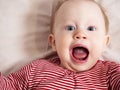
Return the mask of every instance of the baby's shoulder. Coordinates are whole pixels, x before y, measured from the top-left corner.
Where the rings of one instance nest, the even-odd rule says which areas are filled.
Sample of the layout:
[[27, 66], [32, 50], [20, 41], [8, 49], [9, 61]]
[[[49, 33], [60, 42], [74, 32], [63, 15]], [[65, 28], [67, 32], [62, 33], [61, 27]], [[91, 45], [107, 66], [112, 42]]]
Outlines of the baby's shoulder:
[[120, 64], [116, 62], [112, 61], [105, 60], [103, 61], [99, 61], [99, 62], [104, 70], [105, 68], [109, 71], [116, 71], [116, 70], [120, 72]]
[[55, 67], [56, 68], [60, 66], [56, 63], [51, 62], [49, 59], [38, 59], [36, 60], [35, 60], [30, 63], [32, 67], [32, 68], [41, 69], [49, 69], [51, 67]]
[[42, 67], [47, 65], [50, 64], [49, 65], [53, 63], [50, 63], [51, 62], [47, 59], [36, 59], [38, 60], [33, 60], [30, 64], [33, 66], [38, 66]]
[[116, 62], [107, 60], [103, 60], [105, 61], [99, 61], [104, 65], [110, 67], [116, 66], [120, 66], [120, 64]]

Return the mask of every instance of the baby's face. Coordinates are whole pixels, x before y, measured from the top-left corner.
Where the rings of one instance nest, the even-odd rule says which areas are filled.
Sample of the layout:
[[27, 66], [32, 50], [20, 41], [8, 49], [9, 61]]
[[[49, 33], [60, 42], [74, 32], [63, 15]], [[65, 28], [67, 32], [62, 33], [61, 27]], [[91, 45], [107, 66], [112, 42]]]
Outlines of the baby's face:
[[55, 18], [54, 28], [53, 35], [52, 33], [49, 37], [49, 40], [51, 44], [53, 49], [57, 51], [58, 54], [61, 61], [61, 66], [65, 68], [69, 69], [76, 72], [81, 71], [88, 70], [94, 66], [99, 58], [100, 58], [101, 54], [104, 50], [104, 49], [107, 44], [109, 40], [109, 37], [106, 35], [105, 30], [106, 32], [105, 24], [104, 20], [103, 15], [99, 7], [94, 3], [88, 0], [71, 0], [69, 1], [64, 3], [57, 12]]

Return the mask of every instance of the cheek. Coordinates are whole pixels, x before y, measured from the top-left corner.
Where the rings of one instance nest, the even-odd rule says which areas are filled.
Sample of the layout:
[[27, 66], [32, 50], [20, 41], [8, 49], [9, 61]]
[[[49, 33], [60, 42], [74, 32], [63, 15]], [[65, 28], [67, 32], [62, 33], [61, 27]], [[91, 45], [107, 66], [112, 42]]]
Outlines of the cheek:
[[93, 46], [94, 53], [97, 57], [101, 57], [101, 56], [104, 51], [104, 41], [101, 39], [99, 39], [96, 43], [94, 47]]
[[60, 48], [64, 47], [65, 44], [66, 46], [66, 38], [62, 35], [57, 35], [55, 41], [56, 47]]
[[93, 35], [90, 35], [89, 38], [91, 38], [92, 41], [98, 45], [102, 45], [104, 42], [104, 35], [99, 32], [97, 35], [97, 33]]
[[90, 39], [91, 46], [93, 49], [94, 50], [100, 51], [103, 50], [105, 42], [104, 37], [103, 35], [93, 35], [95, 36], [91, 36]]
[[67, 52], [65, 53], [69, 52], [69, 48], [71, 44], [72, 41], [70, 40], [72, 40], [71, 37], [70, 37], [67, 35], [58, 35], [56, 38], [56, 48], [58, 52]]
[[70, 36], [69, 34], [60, 32], [61, 33], [57, 33], [55, 37], [56, 38], [55, 42], [56, 40], [56, 43], [60, 43], [63, 44], [69, 42], [70, 42], [71, 38], [71, 34]]

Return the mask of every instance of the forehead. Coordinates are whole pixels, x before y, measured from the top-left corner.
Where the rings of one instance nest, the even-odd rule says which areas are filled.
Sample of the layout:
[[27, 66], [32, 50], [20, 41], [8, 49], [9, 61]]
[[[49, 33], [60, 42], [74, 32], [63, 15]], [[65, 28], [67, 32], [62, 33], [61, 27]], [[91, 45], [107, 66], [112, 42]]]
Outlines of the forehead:
[[[96, 17], [100, 17], [103, 18], [103, 15], [99, 6], [94, 2], [90, 0], [69, 0], [65, 2], [64, 2], [61, 6], [56, 13], [56, 15], [54, 16], [58, 17], [62, 17], [62, 19], [62, 20], [66, 19], [68, 19], [74, 16], [74, 18], [78, 18], [79, 17], [84, 18], [88, 17], [86, 18], [90, 17], [94, 17], [92, 18]], [[61, 20], [60, 18], [57, 19], [60, 19]]]

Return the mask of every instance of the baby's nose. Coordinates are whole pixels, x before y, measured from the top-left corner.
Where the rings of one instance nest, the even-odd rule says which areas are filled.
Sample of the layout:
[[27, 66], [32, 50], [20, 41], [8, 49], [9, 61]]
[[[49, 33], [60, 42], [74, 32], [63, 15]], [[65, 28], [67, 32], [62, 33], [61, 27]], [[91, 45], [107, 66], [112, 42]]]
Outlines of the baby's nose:
[[74, 34], [73, 38], [74, 36], [74, 39], [87, 39], [87, 36], [85, 32], [81, 30], [79, 30]]

